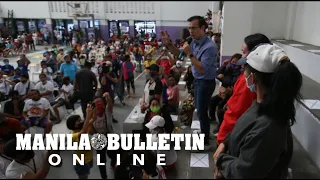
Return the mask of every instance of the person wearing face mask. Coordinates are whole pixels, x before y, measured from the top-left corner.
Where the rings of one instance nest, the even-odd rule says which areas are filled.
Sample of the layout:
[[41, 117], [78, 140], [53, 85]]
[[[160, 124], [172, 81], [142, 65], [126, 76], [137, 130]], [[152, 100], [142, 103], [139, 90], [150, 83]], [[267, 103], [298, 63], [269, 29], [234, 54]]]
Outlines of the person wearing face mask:
[[[95, 104], [96, 110], [96, 116], [97, 118], [93, 124], [93, 128], [95, 133], [99, 133], [102, 134], [107, 135], [107, 133], [111, 133], [115, 131], [113, 131], [112, 122], [112, 112], [113, 110], [112, 103], [109, 93], [104, 93], [103, 98], [99, 97], [94, 97], [92, 103]], [[106, 162], [107, 160], [106, 154], [107, 146], [105, 148], [101, 150], [97, 150], [97, 154], [100, 154], [101, 161], [99, 162]], [[102, 179], [107, 179], [107, 176], [106, 165], [98, 165], [100, 173]]]
[[177, 60], [176, 65], [172, 66], [171, 71], [171, 73], [174, 77], [177, 83], [179, 83], [181, 76], [181, 75], [185, 70], [186, 72], [186, 68], [182, 66], [183, 62], [182, 61], [178, 61]]
[[65, 62], [61, 64], [60, 68], [60, 72], [62, 76], [69, 76], [71, 83], [74, 81], [76, 73], [78, 69], [77, 65], [73, 62], [72, 63], [69, 55], [65, 55], [64, 58], [64, 60]]
[[[153, 116], [151, 120], [146, 124], [145, 123], [145, 127], [147, 127], [152, 135], [152, 142], [156, 142], [159, 143], [158, 134], [170, 133], [172, 132], [166, 132], [166, 130], [164, 127], [166, 123], [165, 119], [162, 117], [158, 115], [154, 116]], [[170, 169], [174, 167], [177, 160], [177, 155], [176, 151], [172, 148], [170, 150], [162, 151], [161, 150], [153, 151], [156, 157], [157, 154], [165, 154], [165, 164], [167, 164], [163, 166], [165, 170]], [[172, 145], [171, 147], [173, 147]]]
[[173, 64], [175, 64], [175, 61], [169, 53], [169, 51], [164, 47], [163, 46], [163, 50], [161, 54], [157, 59], [156, 62], [159, 66], [163, 66], [165, 71], [165, 74], [168, 75], [170, 74], [170, 71]]
[[8, 59], [4, 59], [3, 62], [4, 64], [1, 68], [1, 69], [4, 73], [6, 75], [10, 75], [11, 73], [14, 69], [14, 67], [13, 66], [9, 64], [9, 60]]
[[231, 60], [225, 60], [222, 65], [217, 72], [217, 79], [226, 87], [230, 87], [234, 85], [238, 78], [241, 73], [241, 67], [235, 63], [242, 57], [242, 55], [237, 53], [238, 54], [234, 54], [231, 58]]
[[[85, 120], [82, 120], [80, 116], [78, 115], [73, 115], [69, 117], [68, 118], [66, 122], [67, 128], [72, 131], [72, 141], [75, 142], [79, 142], [81, 134], [92, 134], [93, 132], [93, 124], [97, 119], [97, 115], [96, 108], [94, 108], [89, 103], [86, 109], [86, 113], [87, 115]], [[93, 164], [93, 147], [92, 149], [88, 151], [82, 150], [75, 150], [74, 153], [78, 155], [79, 158], [83, 153], [85, 161], [84, 165], [76, 164], [74, 168], [80, 180], [81, 179], [88, 179], [88, 177], [90, 173], [90, 169], [92, 168]]]
[[50, 165], [48, 161], [48, 159], [51, 154], [55, 154], [56, 152], [52, 151], [48, 151], [46, 152], [38, 150], [40, 151], [27, 150], [21, 151], [16, 150], [17, 142], [15, 138], [7, 142], [4, 146], [4, 154], [10, 158], [14, 160], [8, 165], [6, 170], [5, 175], [7, 179], [45, 179], [48, 174], [50, 169]]
[[[251, 92], [247, 87], [245, 77], [243, 72], [242, 72], [234, 85], [233, 90], [233, 94], [228, 101], [226, 106], [227, 110], [224, 115], [224, 119], [220, 127], [217, 137], [217, 141], [218, 145], [225, 140], [227, 134], [231, 132], [237, 120], [250, 106], [256, 97], [255, 92]], [[270, 43], [270, 40], [265, 35], [257, 33], [259, 34], [253, 34], [246, 37], [242, 46], [242, 54], [244, 58], [254, 49], [254, 47], [262, 43]], [[237, 65], [244, 67], [245, 62], [245, 58], [237, 60]], [[218, 155], [220, 151], [217, 149], [216, 151]]]
[[29, 90], [34, 89], [34, 85], [33, 83], [29, 81], [29, 76], [24, 74], [22, 74], [21, 77], [21, 81], [19, 82], [15, 85], [14, 90], [19, 92], [19, 97], [20, 95], [21, 100], [23, 100], [23, 101], [29, 97], [28, 94]]
[[254, 48], [250, 54], [246, 57], [246, 61], [244, 74], [245, 78], [246, 86], [251, 92], [256, 92], [257, 96], [256, 100], [252, 102], [251, 107], [239, 118], [232, 131], [226, 138], [220, 147], [224, 146], [223, 151], [215, 158], [216, 166], [215, 172], [216, 176], [223, 177], [227, 179], [251, 179], [255, 178], [262, 179], [283, 179], [287, 178], [288, 172], [288, 167], [292, 157], [293, 151], [293, 140], [291, 128], [296, 121], [295, 116], [296, 112], [295, 107], [295, 102], [301, 99], [300, 91], [302, 84], [302, 75], [298, 68], [290, 60], [284, 50], [277, 45], [273, 44], [260, 44]]
[[163, 86], [161, 81], [159, 78], [159, 66], [155, 64], [152, 64], [150, 67], [150, 75], [151, 77], [147, 82], [145, 86], [143, 95], [142, 96], [140, 104], [141, 112], [144, 113], [146, 109], [148, 109], [150, 104], [149, 103], [151, 99], [155, 98], [161, 101]]
[[25, 105], [23, 111], [23, 118], [21, 122], [25, 129], [28, 129], [33, 126], [37, 126], [43, 128], [44, 128], [44, 138], [46, 133], [47, 134], [51, 132], [53, 124], [52, 123], [48, 118], [49, 113], [50, 109], [50, 104], [48, 100], [44, 98], [41, 98], [41, 95], [39, 91], [35, 89], [31, 89], [33, 90], [30, 90], [29, 95], [31, 98], [25, 102]]
[[148, 133], [150, 132], [148, 128], [145, 127], [146, 124], [155, 116], [160, 116], [164, 118], [165, 122], [164, 126], [165, 132], [170, 133], [172, 133], [174, 128], [174, 125], [171, 117], [169, 113], [163, 108], [162, 109], [159, 100], [155, 99], [152, 99], [150, 102], [150, 108], [147, 110], [143, 125], [143, 131], [144, 133]]

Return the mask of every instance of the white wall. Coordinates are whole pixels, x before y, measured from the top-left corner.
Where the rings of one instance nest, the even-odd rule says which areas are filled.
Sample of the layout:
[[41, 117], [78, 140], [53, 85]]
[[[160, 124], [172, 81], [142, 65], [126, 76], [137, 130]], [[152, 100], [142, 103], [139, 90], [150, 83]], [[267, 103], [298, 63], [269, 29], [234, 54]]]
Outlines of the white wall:
[[235, 53], [241, 52], [241, 44], [243, 43], [243, 39], [248, 35], [251, 34], [252, 28], [252, 18], [253, 8], [254, 2], [249, 2], [240, 1], [242, 2], [228, 1], [224, 2], [223, 20], [223, 24], [222, 43], [221, 52], [222, 56], [231, 56]]
[[35, 19], [41, 19], [50, 18], [50, 13], [48, 3], [48, 1], [0, 1], [0, 7], [2, 11], [1, 15], [0, 16], [1, 17], [7, 18], [8, 16], [8, 10], [13, 10], [14, 14], [14, 18], [18, 18]]
[[293, 40], [299, 41], [305, 43], [311, 44], [313, 45], [320, 46], [320, 25], [319, 21], [320, 17], [320, 2], [305, 2], [299, 1], [297, 5], [296, 14], [296, 18], [294, 24]]
[[169, 20], [177, 21], [175, 20], [185, 21], [190, 17], [194, 15], [198, 15], [203, 16], [208, 12], [208, 9], [212, 9], [212, 2], [210, 1], [164, 1], [160, 3], [161, 7], [161, 11], [160, 12], [161, 14], [160, 19], [164, 21], [171, 21]]
[[[203, 16], [207, 13], [208, 9], [212, 9], [212, 2], [208, 1], [195, 1], [191, 2], [185, 1], [180, 2], [176, 1], [163, 1], [165, 2], [156, 1], [152, 2], [154, 9], [154, 14], [128, 13], [109, 13], [107, 9], [109, 4], [109, 6], [113, 5], [113, 9], [117, 8], [121, 8], [122, 2], [102, 1], [97, 1], [94, 3], [98, 3], [98, 7], [96, 4], [88, 3], [89, 9], [95, 8], [98, 12], [97, 14], [95, 11], [95, 19], [122, 20], [152, 20], [161, 21], [161, 25], [166, 26], [187, 26], [186, 20], [190, 17], [194, 15], [199, 15]], [[16, 1], [0, 1], [0, 7], [2, 10], [0, 17], [6, 18], [9, 9], [14, 11], [14, 18], [24, 18], [37, 19], [41, 18], [64, 19], [73, 19], [68, 14], [66, 8], [71, 9], [66, 5], [67, 1], [65, 1], [58, 2], [52, 1], [49, 5], [49, 1], [36, 2], [32, 1], [28, 2]], [[130, 2], [129, 5], [136, 9], [141, 7], [144, 2]], [[68, 2], [73, 3], [76, 1], [69, 1]], [[56, 11], [56, 7], [61, 10]]]
[[228, 2], [226, 1], [224, 5], [223, 20], [222, 47], [221, 52], [222, 56], [231, 56], [235, 53], [241, 52], [241, 46], [245, 37], [251, 34], [256, 33], [260, 33], [264, 34], [271, 39], [282, 39], [285, 37], [287, 28], [287, 16], [288, 12], [289, 2], [265, 2], [261, 1], [249, 2], [238, 2], [232, 1]]
[[252, 18], [252, 33], [260, 33], [264, 34], [271, 39], [282, 39], [285, 37], [286, 29], [286, 24], [288, 8], [289, 2], [283, 1], [258, 1], [254, 2]]

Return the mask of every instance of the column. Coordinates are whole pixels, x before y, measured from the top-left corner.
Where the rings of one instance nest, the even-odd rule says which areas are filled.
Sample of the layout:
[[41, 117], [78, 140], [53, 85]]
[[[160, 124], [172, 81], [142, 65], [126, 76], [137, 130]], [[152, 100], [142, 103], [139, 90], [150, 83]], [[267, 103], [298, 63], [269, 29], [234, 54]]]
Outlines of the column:
[[46, 25], [48, 32], [50, 36], [49, 39], [50, 37], [50, 42], [53, 42], [53, 37], [54, 35], [52, 25], [52, 20], [50, 18], [46, 18]]
[[106, 43], [109, 39], [109, 34], [108, 21], [105, 19], [101, 19], [100, 22], [100, 31], [101, 37]]
[[161, 28], [162, 24], [160, 20], [157, 20], [156, 23], [156, 34], [157, 40], [161, 38], [161, 34], [160, 31], [161, 33]]
[[76, 29], [74, 30], [79, 29], [79, 24], [78, 19], [73, 19], [74, 29]]
[[285, 39], [288, 40], [292, 40], [293, 38], [294, 25], [296, 18], [297, 6], [298, 2], [294, 1], [290, 2], [288, 2], [289, 4], [287, 16], [287, 21], [286, 28]]
[[0, 28], [3, 28], [4, 26], [4, 22], [3, 18], [0, 18]]
[[135, 23], [134, 25], [134, 20], [129, 20], [129, 34], [131, 38], [134, 37], [134, 33], [135, 25], [134, 27]]
[[[253, 2], [229, 2], [225, 1], [222, 15], [223, 17], [222, 28], [221, 47], [220, 54], [221, 52], [220, 60], [220, 64], [225, 60], [231, 58], [232, 55], [236, 53], [241, 53], [241, 46], [243, 43], [244, 38], [252, 33], [252, 28], [253, 6]], [[241, 9], [241, 14], [237, 13]], [[241, 22], [241, 25], [238, 23]]]

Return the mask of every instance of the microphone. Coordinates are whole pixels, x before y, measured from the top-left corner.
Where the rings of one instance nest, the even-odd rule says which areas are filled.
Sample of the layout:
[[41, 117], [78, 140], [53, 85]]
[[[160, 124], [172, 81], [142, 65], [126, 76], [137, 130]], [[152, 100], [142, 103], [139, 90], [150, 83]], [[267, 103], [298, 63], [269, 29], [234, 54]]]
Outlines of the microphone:
[[[182, 58], [186, 56], [186, 54], [182, 51], [179, 55], [177, 59], [181, 61], [184, 59]], [[191, 44], [193, 40], [191, 36], [190, 36], [186, 38], [186, 40], [189, 46]]]
[[191, 36], [187, 37], [189, 38], [186, 38], [187, 43], [190, 45], [193, 40]]

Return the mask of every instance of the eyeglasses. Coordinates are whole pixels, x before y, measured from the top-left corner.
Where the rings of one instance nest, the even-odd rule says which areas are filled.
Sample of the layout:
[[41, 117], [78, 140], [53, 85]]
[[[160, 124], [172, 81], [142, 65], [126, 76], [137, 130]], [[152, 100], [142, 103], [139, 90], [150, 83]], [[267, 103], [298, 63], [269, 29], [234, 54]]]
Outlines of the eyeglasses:
[[188, 27], [189, 30], [194, 30], [199, 29], [199, 27]]

